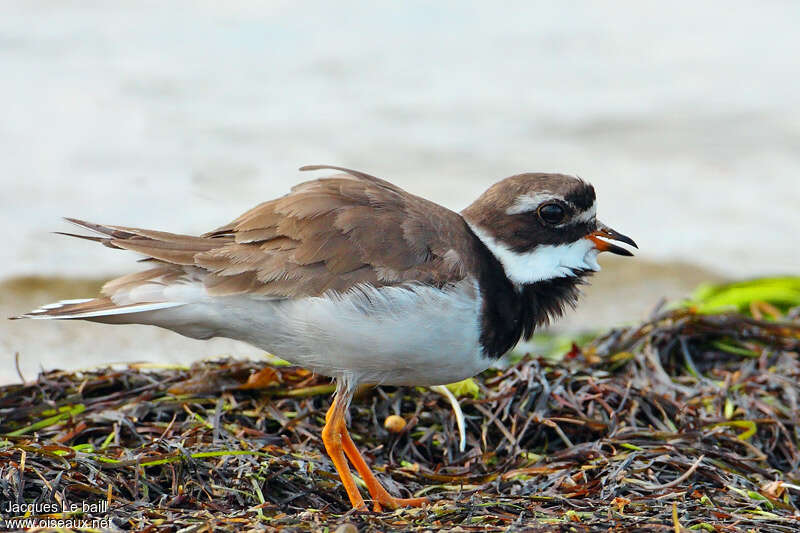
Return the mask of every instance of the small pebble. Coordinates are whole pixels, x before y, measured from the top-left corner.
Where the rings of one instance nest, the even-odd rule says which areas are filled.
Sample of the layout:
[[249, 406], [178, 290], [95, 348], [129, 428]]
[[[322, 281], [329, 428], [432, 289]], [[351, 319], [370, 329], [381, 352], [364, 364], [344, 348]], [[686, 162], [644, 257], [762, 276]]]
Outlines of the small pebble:
[[398, 415], [389, 415], [385, 420], [384, 424], [384, 428], [388, 431], [392, 433], [398, 433], [402, 432], [405, 428], [406, 422], [404, 418]]
[[358, 533], [358, 530], [356, 526], [351, 523], [345, 523], [338, 526], [338, 527], [335, 531], [335, 533]]

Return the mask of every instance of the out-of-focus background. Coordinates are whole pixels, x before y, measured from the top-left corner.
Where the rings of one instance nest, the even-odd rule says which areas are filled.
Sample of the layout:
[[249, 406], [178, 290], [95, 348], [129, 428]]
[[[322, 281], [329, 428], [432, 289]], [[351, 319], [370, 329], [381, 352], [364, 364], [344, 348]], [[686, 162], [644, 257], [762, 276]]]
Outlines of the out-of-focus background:
[[[59, 216], [179, 232], [204, 232], [226, 222], [258, 202], [285, 193], [292, 184], [313, 176], [295, 170], [302, 164], [327, 163], [362, 169], [454, 209], [462, 209], [497, 179], [523, 171], [557, 171], [576, 174], [596, 184], [601, 220], [636, 239], [641, 249], [635, 259], [600, 258], [606, 269], [597, 275], [579, 310], [557, 326], [562, 331], [598, 328], [642, 317], [663, 297], [679, 298], [701, 281], [797, 272], [800, 261], [800, 61], [800, 4], [794, 1], [618, 2], [613, 4], [552, 2], [468, 3], [455, 1], [386, 3], [347, 2], [29, 1], [4, 4], [0, 25], [0, 222], [5, 230], [0, 255], [0, 313], [10, 317], [57, 298], [91, 296], [103, 279], [138, 268], [135, 255], [49, 233], [72, 230]], [[12, 360], [18, 352], [22, 375], [31, 380], [39, 368], [76, 368], [104, 362], [139, 360], [179, 362], [226, 353], [259, 356], [255, 348], [223, 339], [202, 343], [149, 327], [2, 320], [0, 330], [0, 384], [19, 380]]]

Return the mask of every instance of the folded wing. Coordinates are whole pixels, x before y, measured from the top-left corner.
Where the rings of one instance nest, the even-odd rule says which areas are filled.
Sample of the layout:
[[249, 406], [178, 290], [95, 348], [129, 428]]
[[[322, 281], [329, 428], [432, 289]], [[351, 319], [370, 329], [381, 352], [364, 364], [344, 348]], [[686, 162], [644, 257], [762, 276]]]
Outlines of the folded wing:
[[265, 298], [295, 298], [321, 295], [329, 291], [343, 292], [362, 284], [375, 286], [394, 285], [412, 282], [441, 286], [462, 280], [473, 268], [463, 260], [471, 256], [465, 223], [457, 213], [404, 191], [388, 182], [360, 172], [336, 167], [314, 166], [304, 170], [339, 169], [343, 174], [298, 184], [286, 196], [260, 204], [228, 224], [199, 237], [136, 228], [95, 224], [75, 219], [68, 219], [100, 236], [73, 235], [102, 243], [110, 248], [130, 250], [145, 256], [145, 261], [155, 263], [154, 268], [112, 280], [105, 285], [99, 299], [68, 301], [24, 316], [32, 318], [95, 318], [102, 314], [143, 312], [154, 309], [150, 304], [181, 305], [203, 298], [245, 294]]
[[359, 172], [335, 167], [303, 167], [307, 169], [334, 168], [348, 173], [300, 184], [284, 197], [264, 203], [247, 212], [229, 224], [205, 235], [209, 239], [228, 239], [224, 245], [196, 254], [194, 263], [208, 272], [206, 284], [211, 293], [220, 295], [243, 292], [283, 297], [317, 296], [329, 290], [345, 291], [358, 284], [391, 285], [413, 280], [438, 286], [463, 279], [468, 269], [462, 260], [465, 223], [459, 215], [436, 204], [410, 194], [387, 182]]

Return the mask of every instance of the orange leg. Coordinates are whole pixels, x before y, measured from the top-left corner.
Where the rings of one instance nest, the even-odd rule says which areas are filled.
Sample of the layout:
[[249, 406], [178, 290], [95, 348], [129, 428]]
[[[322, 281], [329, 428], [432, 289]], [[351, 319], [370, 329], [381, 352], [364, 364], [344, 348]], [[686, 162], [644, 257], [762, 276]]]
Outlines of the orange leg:
[[367, 509], [363, 499], [356, 485], [347, 463], [343, 450], [342, 433], [347, 434], [346, 431], [344, 415], [347, 408], [347, 404], [338, 391], [332, 404], [326, 415], [326, 423], [322, 432], [322, 438], [327, 452], [335, 466], [353, 507], [358, 510], [366, 511]]
[[395, 509], [399, 507], [409, 506], [418, 507], [428, 502], [428, 498], [410, 498], [406, 499], [396, 498], [390, 495], [377, 479], [356, 447], [349, 434], [346, 427], [343, 427], [342, 440], [344, 451], [366, 484], [369, 492], [372, 498], [375, 512], [380, 512], [383, 506], [390, 509]]
[[353, 507], [358, 510], [367, 511], [366, 506], [352, 475], [347, 462], [347, 457], [363, 479], [372, 498], [375, 512], [380, 512], [384, 506], [391, 509], [406, 506], [420, 506], [427, 502], [428, 498], [414, 498], [406, 499], [396, 498], [390, 495], [377, 479], [356, 447], [346, 428], [345, 416], [354, 390], [345, 383], [339, 382], [333, 402], [326, 415], [326, 423], [322, 432], [323, 443], [339, 475]]

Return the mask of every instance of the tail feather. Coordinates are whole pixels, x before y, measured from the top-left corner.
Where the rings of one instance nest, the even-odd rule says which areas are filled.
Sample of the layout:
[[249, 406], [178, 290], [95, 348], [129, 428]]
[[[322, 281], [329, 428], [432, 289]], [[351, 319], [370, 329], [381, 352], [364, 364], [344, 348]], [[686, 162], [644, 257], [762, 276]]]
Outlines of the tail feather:
[[135, 233], [129, 231], [125, 228], [114, 226], [104, 225], [93, 223], [79, 219], [68, 217], [64, 217], [65, 220], [78, 226], [112, 238], [129, 238], [135, 236]]
[[95, 235], [63, 234], [100, 243], [111, 248], [131, 250], [143, 254], [147, 260], [160, 262], [160, 266], [111, 280], [103, 288], [100, 295], [95, 298], [64, 300], [46, 305], [12, 319], [64, 320], [79, 319], [115, 324], [136, 323], [159, 325], [192, 336], [207, 335], [207, 331], [200, 326], [192, 328], [188, 322], [186, 309], [162, 312], [168, 309], [184, 306], [203, 299], [206, 295], [202, 280], [193, 278], [195, 266], [194, 255], [223, 245], [230, 239], [192, 236], [143, 229], [97, 224], [74, 218], [65, 218], [71, 223], [95, 233]]
[[98, 242], [110, 248], [130, 250], [144, 255], [148, 259], [176, 265], [191, 266], [195, 265], [195, 256], [199, 253], [206, 252], [225, 245], [229, 239], [191, 236], [160, 231], [120, 226], [103, 225], [72, 218], [64, 219], [80, 227], [91, 230], [101, 236], [91, 236], [61, 232], [57, 233]]
[[97, 320], [108, 316], [125, 315], [170, 308], [186, 304], [179, 302], [157, 302], [137, 303], [126, 305], [117, 305], [110, 298], [102, 297], [101, 298], [64, 300], [46, 305], [23, 315], [12, 317], [12, 319], [21, 319], [25, 318], [34, 319], [93, 319]]
[[79, 234], [58, 231], [53, 233], [55, 234], [78, 238], [91, 241], [100, 243], [110, 248], [119, 249], [121, 248], [111, 243], [111, 238], [95, 236]]

